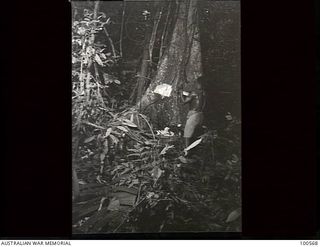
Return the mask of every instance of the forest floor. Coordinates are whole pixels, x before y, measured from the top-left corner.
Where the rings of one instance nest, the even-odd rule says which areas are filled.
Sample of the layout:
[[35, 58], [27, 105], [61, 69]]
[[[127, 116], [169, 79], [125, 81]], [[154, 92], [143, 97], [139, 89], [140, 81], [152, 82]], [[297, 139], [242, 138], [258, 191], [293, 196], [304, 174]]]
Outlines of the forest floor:
[[189, 151], [189, 159], [185, 158], [183, 138], [179, 129], [173, 127], [171, 133], [165, 130], [160, 131], [150, 128], [148, 131], [127, 118], [118, 116], [106, 127], [92, 126], [91, 136], [87, 137], [78, 143], [78, 154], [74, 161], [80, 185], [80, 195], [73, 201], [73, 233], [77, 234], [92, 233], [133, 232], [172, 232], [183, 231], [212, 232], [241, 231], [241, 210], [240, 183], [241, 179], [240, 130], [240, 121], [231, 118], [224, 127], [216, 130], [202, 129], [202, 133]]

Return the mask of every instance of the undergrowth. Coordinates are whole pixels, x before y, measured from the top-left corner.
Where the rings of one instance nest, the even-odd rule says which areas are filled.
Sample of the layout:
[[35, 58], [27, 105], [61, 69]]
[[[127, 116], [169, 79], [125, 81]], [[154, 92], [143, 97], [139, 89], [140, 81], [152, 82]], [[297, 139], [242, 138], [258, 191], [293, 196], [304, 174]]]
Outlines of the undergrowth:
[[74, 202], [74, 233], [129, 232], [215, 231], [240, 231], [240, 154], [236, 152], [239, 145], [235, 129], [239, 127], [239, 121], [231, 120], [224, 130], [216, 131], [203, 130], [200, 144], [191, 150], [191, 158], [187, 161], [183, 154], [183, 144], [178, 132], [171, 135], [156, 134], [146, 116], [130, 110], [108, 117], [108, 121], [99, 126], [87, 123], [86, 134], [91, 133], [84, 138], [79, 146], [79, 153], [76, 162], [78, 166], [77, 170], [81, 189], [80, 197]]

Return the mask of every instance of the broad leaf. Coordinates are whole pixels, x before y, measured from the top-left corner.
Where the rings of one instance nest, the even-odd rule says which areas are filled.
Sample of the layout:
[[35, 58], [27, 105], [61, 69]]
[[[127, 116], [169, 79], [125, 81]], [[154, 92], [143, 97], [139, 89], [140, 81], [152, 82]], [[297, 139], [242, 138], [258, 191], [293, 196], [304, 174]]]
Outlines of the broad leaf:
[[128, 154], [127, 157], [135, 156], [140, 157], [142, 156], [138, 153], [131, 153], [133, 154]]
[[139, 127], [131, 121], [127, 119], [123, 119], [123, 124], [131, 127]]
[[112, 128], [108, 128], [106, 132], [105, 137], [107, 137], [111, 134], [112, 130]]
[[155, 167], [154, 168], [151, 173], [152, 177], [156, 180], [158, 180], [161, 176], [164, 171], [158, 167], [157, 166]]
[[103, 63], [101, 59], [97, 53], [95, 56], [95, 61], [101, 66], [103, 66]]
[[113, 135], [111, 134], [108, 136], [110, 137], [112, 141], [115, 145], [119, 143], [119, 139]]
[[236, 154], [232, 154], [232, 157], [231, 162], [233, 163], [237, 163], [239, 160], [238, 156]]
[[96, 136], [95, 134], [94, 136], [92, 136], [84, 140], [84, 143], [88, 143], [94, 140]]
[[121, 172], [120, 175], [123, 175], [128, 172], [132, 170], [129, 168], [125, 168], [124, 171]]
[[128, 132], [128, 129], [124, 128], [126, 127], [120, 126], [116, 126], [117, 128], [125, 132]]
[[109, 204], [107, 208], [108, 210], [113, 211], [119, 210], [120, 206], [120, 201], [115, 198], [112, 198], [112, 199]]
[[230, 213], [226, 220], [226, 224], [227, 223], [234, 221], [239, 218], [239, 217], [241, 214], [240, 208], [239, 208], [235, 210]]
[[199, 139], [195, 141], [186, 148], [185, 147], [184, 151], [188, 151], [193, 148], [200, 144], [202, 140], [202, 138]]
[[[100, 52], [100, 56], [104, 59], [106, 59], [106, 55], [103, 53], [101, 53]], [[105, 49], [103, 49], [100, 51], [103, 52], [101, 51]]]

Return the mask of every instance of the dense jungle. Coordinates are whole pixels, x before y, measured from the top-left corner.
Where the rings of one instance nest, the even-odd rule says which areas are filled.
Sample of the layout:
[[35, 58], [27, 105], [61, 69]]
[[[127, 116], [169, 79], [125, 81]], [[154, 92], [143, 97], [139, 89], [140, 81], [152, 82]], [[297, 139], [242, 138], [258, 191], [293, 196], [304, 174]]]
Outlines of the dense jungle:
[[[73, 234], [135, 232], [230, 232], [241, 231], [241, 131], [240, 32], [240, 1], [188, 0], [128, 1], [72, 1], [72, 139], [73, 159], [72, 170], [73, 192]], [[204, 120], [191, 145], [185, 146], [183, 132], [188, 108], [179, 102], [179, 94], [187, 82], [195, 80], [201, 76], [205, 78], [203, 88], [206, 94], [206, 102], [204, 110]], [[170, 97], [155, 93], [162, 84], [171, 86]], [[186, 159], [186, 152], [191, 153]]]

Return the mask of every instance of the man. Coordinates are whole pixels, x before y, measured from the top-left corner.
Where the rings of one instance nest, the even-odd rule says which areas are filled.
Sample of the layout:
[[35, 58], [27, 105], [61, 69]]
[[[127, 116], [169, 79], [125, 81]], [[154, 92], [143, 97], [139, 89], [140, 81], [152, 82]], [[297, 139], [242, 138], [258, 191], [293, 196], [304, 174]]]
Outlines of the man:
[[181, 97], [183, 104], [189, 104], [189, 109], [186, 122], [184, 131], [185, 145], [187, 147], [192, 143], [194, 135], [196, 128], [202, 124], [203, 120], [203, 111], [205, 104], [205, 94], [203, 89], [201, 83], [202, 78], [198, 78], [195, 82], [187, 83], [184, 88], [182, 92]]

